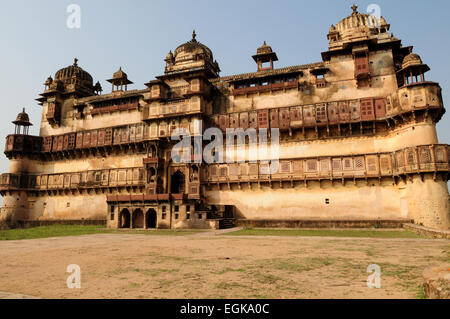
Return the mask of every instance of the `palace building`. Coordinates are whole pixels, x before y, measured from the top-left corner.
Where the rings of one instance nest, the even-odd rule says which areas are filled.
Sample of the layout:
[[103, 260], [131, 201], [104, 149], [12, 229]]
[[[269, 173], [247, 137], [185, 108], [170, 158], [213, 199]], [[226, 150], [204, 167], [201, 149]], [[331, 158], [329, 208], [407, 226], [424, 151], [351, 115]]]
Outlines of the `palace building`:
[[[10, 171], [0, 177], [0, 190], [3, 200], [0, 219], [11, 224], [27, 221], [104, 220], [111, 228], [220, 228], [244, 221], [284, 225], [306, 221], [328, 222], [361, 221], [412, 221], [418, 225], [447, 230], [450, 226], [449, 199], [448, 189], [450, 146], [438, 142], [436, 124], [445, 113], [439, 84], [425, 77], [429, 68], [414, 51], [392, 35], [387, 20], [360, 13], [355, 5], [351, 14], [328, 30], [329, 49], [321, 54], [321, 62], [277, 68], [278, 55], [265, 41], [253, 57], [256, 64], [255, 72], [220, 77], [220, 68], [210, 49], [198, 41], [194, 31], [191, 40], [170, 51], [165, 58], [165, 71], [140, 89], [129, 89], [133, 83], [121, 67], [109, 80], [111, 91], [104, 92], [99, 82], [95, 84], [91, 75], [80, 67], [77, 60], [46, 80], [44, 90], [37, 100], [43, 108], [39, 136], [28, 135], [30, 120], [24, 109], [13, 123], [16, 127], [14, 133], [6, 137], [5, 153], [10, 161]], [[192, 151], [188, 156], [192, 161], [173, 161], [171, 154], [176, 141], [170, 140], [173, 131], [181, 127], [191, 133], [193, 150], [194, 140], [210, 127], [217, 127], [225, 134], [228, 129], [279, 129], [279, 164], [276, 172], [262, 173], [269, 164], [265, 161], [250, 161], [249, 154], [255, 151], [247, 140], [234, 146], [247, 156], [241, 161], [208, 164]], [[229, 150], [224, 145], [225, 157]]]

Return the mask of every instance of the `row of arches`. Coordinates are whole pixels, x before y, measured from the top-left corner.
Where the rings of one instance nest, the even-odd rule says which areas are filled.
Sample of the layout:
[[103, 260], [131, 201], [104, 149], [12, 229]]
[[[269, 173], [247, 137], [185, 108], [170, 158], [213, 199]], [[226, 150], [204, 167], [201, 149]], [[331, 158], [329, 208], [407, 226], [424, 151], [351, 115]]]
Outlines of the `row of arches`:
[[150, 228], [156, 228], [157, 224], [157, 215], [156, 210], [151, 208], [147, 210], [144, 215], [144, 211], [140, 208], [137, 208], [131, 211], [127, 208], [125, 208], [120, 211], [119, 218], [119, 228]]

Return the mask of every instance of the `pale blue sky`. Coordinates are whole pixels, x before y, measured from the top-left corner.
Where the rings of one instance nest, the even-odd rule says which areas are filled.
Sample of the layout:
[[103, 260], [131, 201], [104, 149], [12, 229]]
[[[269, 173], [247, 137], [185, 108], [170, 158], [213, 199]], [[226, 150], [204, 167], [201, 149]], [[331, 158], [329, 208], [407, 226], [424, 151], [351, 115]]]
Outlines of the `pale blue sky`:
[[[211, 48], [222, 70], [222, 75], [255, 71], [255, 65], [251, 57], [264, 40], [274, 48], [279, 58], [276, 67], [316, 62], [321, 60], [320, 52], [328, 50], [326, 35], [331, 24], [335, 24], [351, 13], [350, 6], [355, 2], [359, 5], [359, 11], [364, 13], [369, 4], [378, 4], [381, 8], [381, 13], [391, 25], [391, 32], [406, 45], [414, 45], [416, 51], [431, 68], [426, 79], [439, 82], [443, 88], [444, 102], [450, 101], [449, 79], [450, 61], [449, 56], [450, 2], [444, 0], [424, 1], [317, 1], [283, 0], [274, 1], [254, 0], [136, 1], [98, 0], [94, 1], [76, 0], [49, 0], [31, 1], [0, 1], [0, 60], [1, 70], [0, 85], [1, 101], [0, 134], [2, 152], [6, 135], [13, 132], [12, 121], [20, 110], [25, 106], [34, 125], [30, 132], [38, 135], [41, 109], [35, 100], [42, 91], [45, 79], [61, 68], [72, 64], [74, 56], [79, 58], [79, 65], [90, 73], [95, 81], [99, 80], [107, 93], [110, 88], [106, 80], [121, 66], [135, 84], [129, 88], [144, 88], [144, 83], [163, 73], [164, 65], [163, 60], [168, 52], [189, 39], [194, 28], [198, 35], [197, 39]], [[66, 27], [67, 7], [71, 2], [81, 6], [81, 29], [70, 29]], [[440, 143], [450, 143], [450, 116], [446, 115], [438, 126]], [[0, 172], [8, 172], [8, 161], [2, 153], [0, 157]]]

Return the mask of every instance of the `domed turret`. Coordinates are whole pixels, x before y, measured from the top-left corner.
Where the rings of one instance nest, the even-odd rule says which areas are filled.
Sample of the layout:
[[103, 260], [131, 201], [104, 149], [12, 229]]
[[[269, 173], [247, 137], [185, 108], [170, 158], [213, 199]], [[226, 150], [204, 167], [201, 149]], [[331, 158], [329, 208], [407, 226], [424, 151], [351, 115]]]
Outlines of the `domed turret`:
[[174, 60], [174, 56], [171, 50], [170, 50], [168, 54], [167, 55], [165, 60], [167, 64], [173, 64]]
[[99, 81], [97, 81], [97, 82], [94, 86], [94, 90], [97, 94], [101, 94], [101, 93], [103, 90], [101, 85]]
[[[32, 126], [32, 124], [29, 119], [29, 115], [25, 112], [25, 108], [23, 108], [22, 112], [18, 114], [18, 115], [15, 121], [11, 122], [14, 124], [15, 124], [15, 134], [21, 134], [27, 135], [29, 126]], [[21, 132], [21, 128], [23, 128], [22, 131], [22, 133]]]
[[[265, 70], [269, 70], [273, 69], [273, 62], [278, 60], [276, 53], [272, 50], [271, 46], [267, 45], [266, 41], [264, 41], [263, 45], [258, 48], [257, 50], [257, 54], [253, 56], [252, 56], [255, 61], [256, 62], [258, 67], [258, 71]], [[263, 63], [269, 63], [269, 66], [265, 67], [264, 68]]]
[[129, 80], [127, 75], [120, 67], [118, 71], [114, 72], [113, 77], [114, 78], [110, 79], [106, 80], [112, 84], [112, 92], [117, 91], [122, 91], [125, 86], [125, 91], [127, 91], [127, 87], [129, 84], [133, 84], [133, 82]]
[[213, 61], [213, 56], [212, 52], [208, 47], [201, 43], [196, 40], [196, 35], [197, 37], [195, 30], [194, 30], [192, 35], [192, 39], [189, 41], [177, 47], [174, 53], [175, 61], [176, 62], [182, 58], [185, 58], [186, 56], [193, 55], [202, 55], [211, 62]]
[[402, 86], [416, 83], [420, 83], [425, 81], [425, 73], [430, 70], [429, 66], [423, 63], [419, 55], [411, 52], [404, 57], [401, 70], [397, 71], [397, 77], [399, 86]]
[[78, 60], [76, 57], [73, 64], [67, 67], [63, 68], [56, 72], [55, 76], [54, 81], [60, 81], [64, 84], [79, 84], [83, 85], [87, 87], [93, 87], [93, 79], [91, 75], [80, 67], [77, 65]]
[[403, 59], [402, 68], [402, 69], [406, 69], [407, 67], [417, 65], [421, 65], [423, 64], [421, 59], [419, 55], [414, 53], [410, 53]]
[[214, 59], [212, 51], [205, 45], [195, 39], [197, 35], [194, 29], [191, 40], [178, 46], [173, 53], [170, 51], [165, 60], [167, 64], [166, 67], [166, 73], [185, 71], [200, 67], [204, 68], [211, 72], [213, 76], [217, 76], [220, 71], [218, 64]]
[[345, 47], [348, 43], [366, 40], [378, 39], [379, 40], [392, 38], [388, 32], [390, 26], [383, 17], [378, 18], [373, 15], [361, 13], [357, 11], [358, 6], [354, 5], [352, 7], [353, 13], [336, 24], [336, 26], [332, 25], [329, 31], [328, 38], [330, 42], [330, 50], [341, 49]]

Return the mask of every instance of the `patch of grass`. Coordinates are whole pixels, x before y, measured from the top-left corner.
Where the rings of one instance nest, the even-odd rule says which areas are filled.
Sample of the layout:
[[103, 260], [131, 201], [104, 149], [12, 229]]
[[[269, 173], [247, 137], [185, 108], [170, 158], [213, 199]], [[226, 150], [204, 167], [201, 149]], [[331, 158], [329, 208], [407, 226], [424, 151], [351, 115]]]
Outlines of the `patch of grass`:
[[380, 254], [373, 248], [369, 248], [365, 250], [365, 252], [366, 256], [371, 257], [373, 257], [377, 255], [378, 254]]
[[147, 276], [155, 277], [160, 275], [163, 274], [171, 274], [176, 273], [180, 271], [179, 269], [168, 269], [160, 268], [150, 269], [146, 269], [132, 268], [131, 271], [139, 273], [144, 275]]
[[244, 272], [244, 270], [240, 268], [236, 269], [227, 267], [227, 268], [222, 269], [215, 272], [213, 272], [211, 273], [219, 275], [224, 274], [230, 272]]
[[400, 229], [398, 230], [375, 230], [371, 229], [363, 230], [351, 230], [346, 229], [338, 230], [317, 230], [295, 229], [258, 229], [247, 228], [241, 230], [224, 234], [230, 236], [309, 236], [332, 237], [370, 238], [427, 238], [409, 231]]
[[409, 287], [416, 280], [420, 277], [421, 272], [421, 268], [417, 266], [410, 266], [388, 263], [377, 263], [381, 269], [381, 276], [388, 276], [395, 277], [403, 281], [404, 285]]
[[4, 230], [0, 230], [0, 240], [16, 240], [31, 239], [55, 237], [70, 236], [76, 236], [94, 234], [130, 234], [153, 235], [166, 235], [175, 236], [193, 234], [199, 232], [199, 230], [174, 230], [166, 229], [150, 230], [146, 231], [142, 230], [127, 230], [109, 229], [105, 226], [91, 225], [53, 225], [49, 226], [45, 226], [21, 229], [23, 228]]
[[272, 285], [276, 283], [281, 280], [282, 280], [282, 278], [271, 274], [266, 273], [254, 272], [253, 275], [257, 282], [261, 283], [262, 284], [267, 284]]
[[244, 286], [240, 284], [235, 282], [228, 282], [224, 281], [222, 282], [218, 282], [220, 283], [216, 284], [216, 288], [220, 289], [227, 290], [234, 288], [241, 288]]
[[53, 225], [51, 226], [45, 226], [22, 229], [13, 229], [0, 231], [0, 240], [19, 240], [26, 239], [45, 238], [52, 237], [71, 236], [75, 236], [99, 233], [108, 233], [111, 231], [104, 226], [80, 225]]
[[258, 269], [262, 268], [269, 269], [273, 269], [285, 271], [289, 273], [296, 273], [304, 271], [308, 271], [316, 269], [333, 264], [337, 260], [333, 258], [327, 257], [314, 257], [310, 258], [281, 258], [265, 259], [258, 262]]
[[419, 286], [417, 290], [418, 290], [416, 296], [417, 299], [426, 299], [426, 298], [423, 286]]

